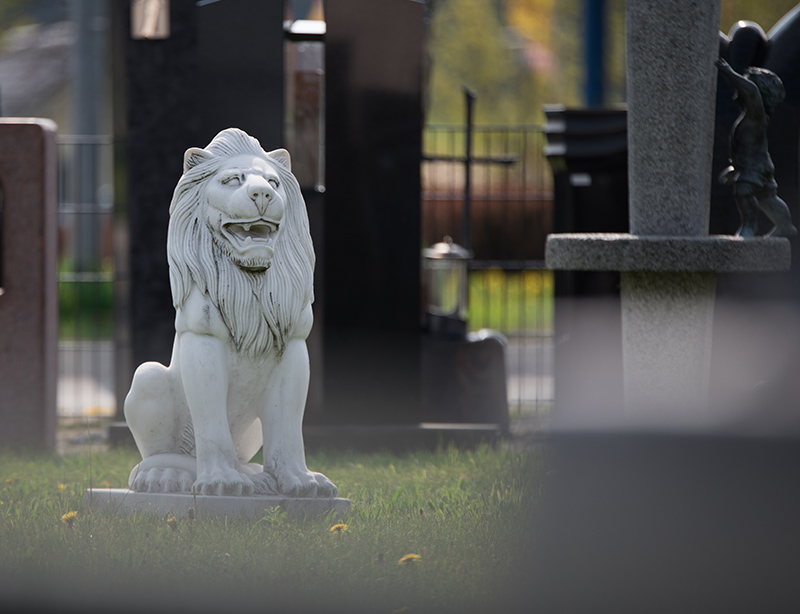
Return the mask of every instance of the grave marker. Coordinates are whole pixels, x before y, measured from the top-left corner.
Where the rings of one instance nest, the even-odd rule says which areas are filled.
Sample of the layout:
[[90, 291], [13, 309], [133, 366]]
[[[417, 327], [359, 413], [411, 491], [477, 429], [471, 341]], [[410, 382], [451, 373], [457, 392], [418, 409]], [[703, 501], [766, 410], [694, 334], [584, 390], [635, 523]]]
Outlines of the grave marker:
[[[796, 477], [799, 440], [782, 431], [780, 439], [763, 437], [763, 430], [731, 431], [727, 422], [710, 420], [713, 408], [707, 405], [710, 337], [717, 273], [787, 271], [791, 260], [789, 239], [709, 235], [709, 187], [712, 181], [711, 142], [719, 2], [628, 0], [630, 233], [551, 235], [547, 248], [548, 265], [554, 269], [622, 271], [621, 290], [625, 394], [624, 413], [612, 417], [587, 396], [582, 414], [557, 402], [554, 421], [566, 429], [550, 431], [548, 472], [543, 480], [544, 501], [531, 592], [545, 611], [795, 611], [799, 602], [795, 584], [785, 581], [798, 551]], [[762, 388], [747, 402], [763, 427], [763, 412], [769, 392]], [[727, 334], [746, 340], [746, 331], [735, 329]], [[794, 382], [797, 369], [787, 364]]]
[[57, 307], [57, 206], [56, 126], [52, 121], [43, 119], [0, 119], [0, 187], [2, 191], [0, 230], [0, 357], [0, 445], [55, 446], [58, 312]]
[[[550, 235], [547, 245], [547, 264], [552, 269], [621, 271], [624, 397], [625, 413], [620, 423], [635, 426], [695, 425], [703, 416], [708, 400], [713, 313], [717, 273], [788, 270], [790, 262], [790, 246], [787, 239], [708, 236], [716, 76], [718, 3], [696, 4], [683, 0], [652, 3], [641, 0], [628, 3], [628, 144], [630, 233]], [[609, 426], [608, 417], [597, 414], [587, 418]], [[618, 415], [610, 421], [620, 427]]]

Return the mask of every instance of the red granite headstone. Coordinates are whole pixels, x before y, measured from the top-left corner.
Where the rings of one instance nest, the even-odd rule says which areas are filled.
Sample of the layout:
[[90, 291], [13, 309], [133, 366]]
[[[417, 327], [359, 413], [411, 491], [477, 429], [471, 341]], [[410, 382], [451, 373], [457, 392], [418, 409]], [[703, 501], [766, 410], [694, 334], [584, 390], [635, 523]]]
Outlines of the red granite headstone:
[[0, 189], [2, 193], [0, 212], [0, 364], [0, 445], [55, 446], [57, 362], [57, 187], [56, 126], [52, 121], [43, 119], [0, 119]]

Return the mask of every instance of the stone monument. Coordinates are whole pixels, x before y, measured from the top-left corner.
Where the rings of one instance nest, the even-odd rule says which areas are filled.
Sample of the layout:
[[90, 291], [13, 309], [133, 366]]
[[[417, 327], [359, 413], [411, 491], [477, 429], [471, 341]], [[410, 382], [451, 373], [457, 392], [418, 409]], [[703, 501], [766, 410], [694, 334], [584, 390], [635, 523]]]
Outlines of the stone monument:
[[[799, 602], [795, 584], [787, 579], [798, 549], [796, 475], [798, 440], [730, 428], [734, 407], [707, 402], [712, 322], [725, 314], [715, 309], [717, 273], [784, 271], [790, 266], [790, 240], [784, 237], [709, 235], [710, 186], [717, 181], [711, 165], [720, 2], [628, 0], [628, 60], [630, 233], [550, 235], [547, 246], [547, 264], [554, 269], [621, 271], [621, 318], [623, 354], [624, 411], [602, 407], [588, 395], [583, 406], [556, 403], [548, 446], [551, 464], [543, 480], [544, 498], [530, 592], [544, 611], [642, 612], [647, 611], [795, 611]], [[763, 387], [747, 404], [761, 418], [766, 401]], [[726, 330], [743, 353], [749, 351], [740, 340], [755, 337], [739, 328]], [[797, 382], [796, 364], [790, 364], [792, 381]], [[794, 70], [774, 70], [790, 79]], [[789, 398], [795, 416], [797, 395]], [[735, 215], [733, 198], [727, 204]], [[792, 207], [797, 201], [784, 194]], [[568, 385], [581, 386], [575, 377]]]
[[58, 324], [57, 245], [57, 175], [56, 124], [46, 119], [3, 118], [0, 125], [0, 445], [55, 447], [57, 414], [56, 408]]
[[694, 3], [689, 0], [654, 2], [635, 0], [628, 2], [628, 136], [630, 233], [550, 235], [545, 252], [548, 266], [555, 270], [621, 271], [624, 415], [609, 422], [608, 416], [592, 415], [595, 425], [650, 427], [685, 425], [696, 426], [708, 402], [712, 323], [717, 273], [788, 270], [791, 254], [787, 238], [750, 238], [708, 235], [718, 39], [719, 2]]
[[[125, 415], [143, 459], [131, 472], [128, 491], [93, 491], [86, 494], [102, 505], [137, 506], [158, 511], [203, 504], [205, 513], [245, 513], [277, 505], [304, 512], [323, 512], [348, 506], [347, 500], [336, 499], [337, 489], [329, 479], [306, 468], [302, 431], [302, 423], [309, 381], [309, 360], [305, 342], [312, 326], [314, 254], [305, 206], [286, 150], [264, 151], [257, 140], [234, 127], [220, 132], [205, 149], [190, 148], [184, 156], [184, 171], [171, 200], [167, 247], [176, 331], [170, 366], [150, 361], [138, 367], [125, 403]], [[263, 445], [263, 464], [249, 462]], [[298, 505], [297, 497], [312, 501], [311, 507]], [[219, 498], [234, 499], [221, 507]], [[249, 500], [238, 507], [236, 498]]]

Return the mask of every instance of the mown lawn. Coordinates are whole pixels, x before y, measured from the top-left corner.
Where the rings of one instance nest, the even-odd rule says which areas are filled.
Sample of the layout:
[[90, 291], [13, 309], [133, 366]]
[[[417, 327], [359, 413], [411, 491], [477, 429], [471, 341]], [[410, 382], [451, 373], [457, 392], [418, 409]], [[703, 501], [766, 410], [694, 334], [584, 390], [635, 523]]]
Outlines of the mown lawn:
[[352, 509], [341, 517], [291, 519], [276, 512], [259, 519], [173, 518], [146, 515], [120, 516], [86, 511], [82, 506], [82, 492], [91, 485], [122, 487], [139, 454], [131, 449], [64, 455], [0, 450], [0, 603], [48, 611], [325, 612], [492, 612], [529, 611], [526, 576], [535, 532], [541, 465], [538, 454], [514, 452], [503, 448], [482, 447], [473, 451], [451, 449], [402, 455], [341, 453], [308, 457], [309, 466], [328, 475], [339, 486], [340, 496], [352, 499]]

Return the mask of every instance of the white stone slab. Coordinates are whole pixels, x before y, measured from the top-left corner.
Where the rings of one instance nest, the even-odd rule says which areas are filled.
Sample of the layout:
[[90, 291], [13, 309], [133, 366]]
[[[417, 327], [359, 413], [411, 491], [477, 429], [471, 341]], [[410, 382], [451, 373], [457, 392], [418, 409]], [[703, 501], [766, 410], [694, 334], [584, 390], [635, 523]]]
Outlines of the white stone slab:
[[791, 245], [787, 238], [762, 237], [746, 238], [727, 235], [695, 236], [663, 236], [604, 233], [564, 233], [548, 235], [546, 246], [546, 260], [548, 268], [555, 270], [680, 272], [712, 272], [716, 273], [789, 271], [791, 263]]
[[278, 506], [291, 517], [322, 516], [333, 510], [339, 513], [346, 511], [350, 506], [350, 500], [341, 498], [295, 498], [276, 496], [230, 496], [194, 495], [179, 493], [145, 493], [124, 489], [103, 488], [84, 490], [84, 504], [86, 508], [101, 511], [108, 511], [120, 514], [129, 514], [135, 511], [162, 515], [173, 514], [179, 517], [185, 516], [189, 508], [193, 508], [198, 516], [210, 516], [245, 517], [256, 518], [263, 515], [265, 511]]

